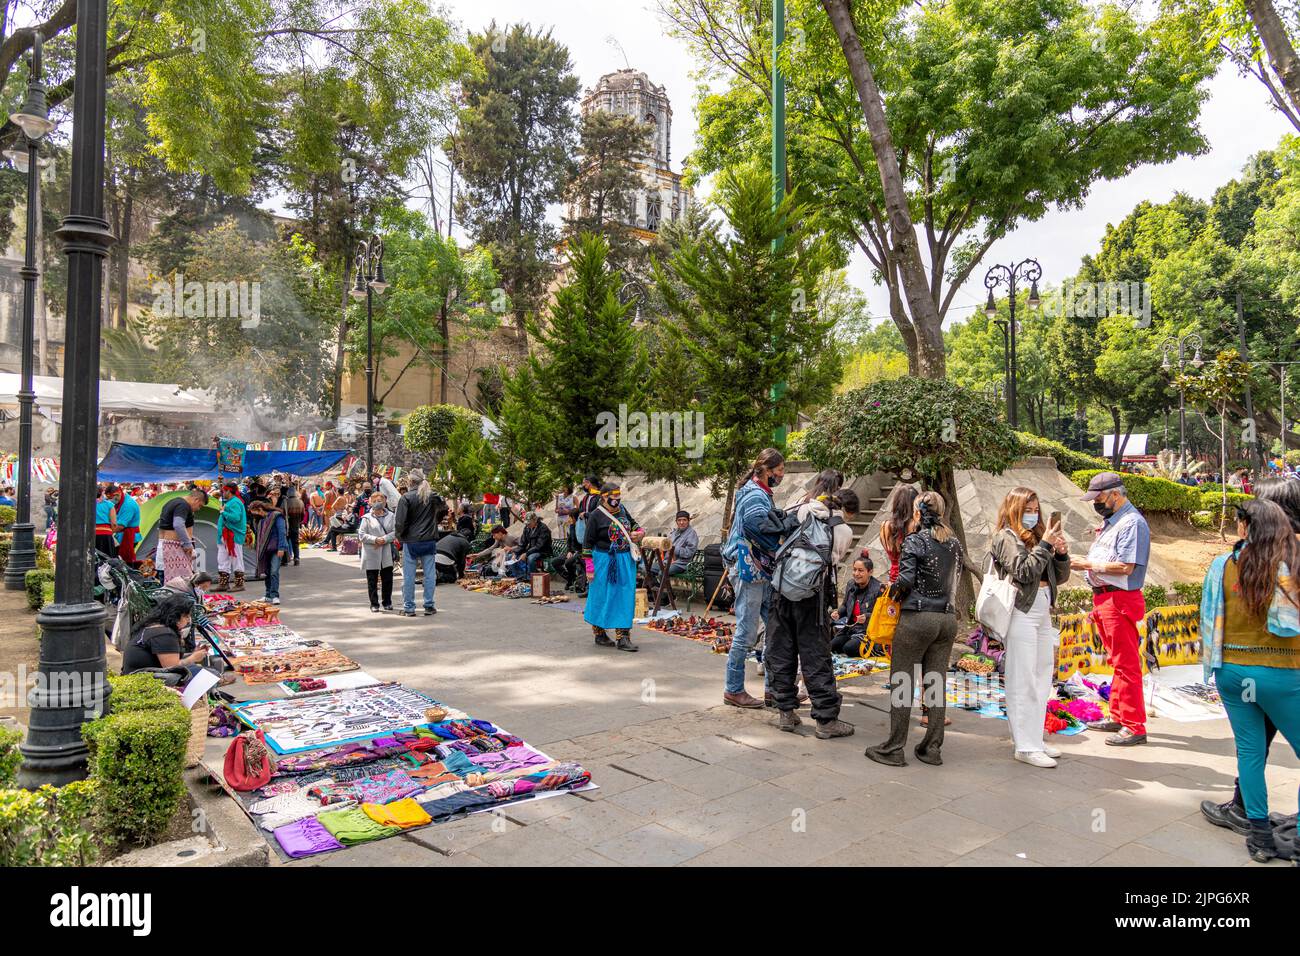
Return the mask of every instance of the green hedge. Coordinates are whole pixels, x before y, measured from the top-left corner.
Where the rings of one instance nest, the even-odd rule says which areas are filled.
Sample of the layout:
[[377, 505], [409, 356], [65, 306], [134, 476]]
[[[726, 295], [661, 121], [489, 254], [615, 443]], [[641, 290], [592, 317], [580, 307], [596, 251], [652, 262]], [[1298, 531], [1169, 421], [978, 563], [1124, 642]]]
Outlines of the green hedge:
[[1090, 588], [1085, 587], [1060, 588], [1057, 593], [1056, 609], [1059, 614], [1070, 614], [1083, 612], [1091, 609], [1093, 605], [1093, 594]]
[[51, 596], [55, 572], [51, 569], [37, 568], [26, 573], [24, 580], [28, 606], [32, 610], [40, 610], [47, 602], [47, 596]]
[[[1165, 512], [1187, 514], [1203, 510], [1200, 490], [1163, 478], [1122, 473], [1123, 480], [1130, 500], [1140, 511], [1147, 513]], [[1071, 474], [1071, 480], [1082, 489], [1086, 489], [1091, 479], [1100, 472], [1108, 469], [1081, 469]]]
[[1061, 443], [1027, 432], [1016, 432], [1024, 456], [1050, 457], [1055, 460], [1058, 470], [1065, 474], [1070, 475], [1076, 471], [1087, 469], [1108, 470], [1109, 464], [1106, 459], [1072, 450]]
[[1166, 606], [1170, 604], [1166, 588], [1162, 585], [1154, 584], [1143, 586], [1142, 590], [1145, 606], [1148, 611], [1154, 608]]
[[[42, 542], [36, 541], [36, 568], [53, 570], [53, 556], [44, 546]], [[10, 552], [12, 548], [12, 534], [5, 533], [0, 535], [0, 574], [7, 568]]]
[[[83, 725], [82, 732], [89, 748], [91, 776], [97, 782], [97, 804], [104, 839], [115, 844], [147, 844], [166, 829], [179, 806], [185, 793], [183, 770], [192, 717], [177, 696], [146, 674], [112, 679], [113, 694], [108, 715]], [[151, 681], [157, 689], [147, 687], [142, 681]]]
[[0, 788], [12, 787], [15, 783], [17, 771], [22, 759], [19, 747], [23, 738], [21, 732], [7, 727], [0, 727]]
[[1177, 582], [1171, 585], [1171, 589], [1176, 597], [1174, 603], [1181, 605], [1200, 605], [1202, 597], [1202, 582]]
[[16, 519], [16, 510], [13, 506], [5, 505], [0, 505], [0, 527], [8, 528]]
[[83, 780], [57, 788], [46, 785], [34, 791], [12, 789], [0, 790], [0, 866], [85, 866], [96, 862], [97, 848], [92, 831], [98, 788], [94, 780]]

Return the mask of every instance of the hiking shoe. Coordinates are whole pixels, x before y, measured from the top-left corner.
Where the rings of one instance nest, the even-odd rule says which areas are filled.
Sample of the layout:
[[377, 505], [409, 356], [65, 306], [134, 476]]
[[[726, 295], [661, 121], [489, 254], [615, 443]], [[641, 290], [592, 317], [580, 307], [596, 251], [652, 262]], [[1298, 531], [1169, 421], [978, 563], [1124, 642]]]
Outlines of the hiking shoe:
[[786, 711], [779, 711], [778, 725], [778, 729], [786, 732], [797, 733], [802, 721], [796, 712], [792, 710]]
[[430, 606], [424, 607], [424, 616], [431, 616], [436, 615], [437, 611], [436, 607]]
[[1058, 764], [1056, 760], [1043, 751], [1017, 751], [1014, 755], [1014, 759], [1032, 766], [1045, 769], [1055, 768]]
[[1204, 800], [1200, 805], [1201, 812], [1208, 821], [1217, 826], [1230, 829], [1242, 836], [1250, 835], [1250, 824], [1241, 805], [1232, 800], [1221, 804], [1217, 804], [1209, 800]]
[[816, 721], [815, 736], [819, 739], [828, 739], [851, 736], [855, 733], [855, 726], [841, 720], [836, 719], [825, 721]]

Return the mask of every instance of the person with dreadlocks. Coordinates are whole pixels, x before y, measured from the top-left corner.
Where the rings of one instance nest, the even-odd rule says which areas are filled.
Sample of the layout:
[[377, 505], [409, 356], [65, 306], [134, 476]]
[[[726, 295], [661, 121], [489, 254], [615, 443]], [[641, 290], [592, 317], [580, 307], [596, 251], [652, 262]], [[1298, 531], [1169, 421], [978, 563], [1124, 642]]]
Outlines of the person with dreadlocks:
[[[221, 592], [245, 590], [245, 570], [243, 549], [248, 527], [247, 512], [234, 481], [226, 481], [220, 489], [222, 508], [217, 523], [218, 540], [217, 549], [218, 587]], [[231, 585], [232, 574], [234, 579], [233, 589]]]
[[423, 569], [423, 593], [424, 615], [429, 616], [437, 613], [435, 601], [437, 541], [439, 536], [439, 523], [447, 508], [442, 497], [434, 493], [422, 470], [415, 467], [408, 474], [409, 491], [398, 500], [395, 519], [395, 532], [402, 549], [402, 576], [403, 616], [414, 617], [417, 562]]
[[[615, 482], [607, 482], [600, 487], [600, 502], [587, 517], [584, 546], [592, 553], [593, 573], [583, 617], [591, 626], [596, 644], [630, 652], [640, 649], [630, 641], [630, 633], [635, 609], [636, 561], [632, 552], [645, 534], [622, 504], [620, 486]], [[612, 642], [607, 632], [608, 627], [616, 630], [617, 640]]]
[[1261, 863], [1284, 855], [1276, 842], [1269, 814], [1265, 768], [1268, 754], [1267, 725], [1277, 727], [1300, 757], [1300, 585], [1295, 575], [1300, 566], [1300, 546], [1286, 513], [1272, 500], [1253, 500], [1237, 506], [1237, 541], [1232, 551], [1213, 560], [1203, 582], [1200, 627], [1202, 646], [1201, 660], [1207, 684], [1212, 678], [1219, 691], [1235, 738], [1239, 785], [1249, 828], [1245, 847], [1253, 860]]

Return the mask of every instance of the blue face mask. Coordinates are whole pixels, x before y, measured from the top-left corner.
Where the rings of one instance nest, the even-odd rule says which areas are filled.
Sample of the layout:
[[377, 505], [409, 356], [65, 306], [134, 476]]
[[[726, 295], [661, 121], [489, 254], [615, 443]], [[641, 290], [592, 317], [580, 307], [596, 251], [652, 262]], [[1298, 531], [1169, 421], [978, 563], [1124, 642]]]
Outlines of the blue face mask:
[[1039, 520], [1039, 513], [1025, 513], [1022, 517], [1022, 526], [1027, 530], [1031, 530], [1035, 528]]

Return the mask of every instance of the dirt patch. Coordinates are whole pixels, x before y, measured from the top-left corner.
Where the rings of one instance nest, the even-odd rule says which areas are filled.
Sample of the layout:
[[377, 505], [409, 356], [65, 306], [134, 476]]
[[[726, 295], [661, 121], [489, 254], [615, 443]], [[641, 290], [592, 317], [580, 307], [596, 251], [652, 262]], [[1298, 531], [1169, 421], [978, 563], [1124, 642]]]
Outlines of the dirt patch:
[[28, 719], [27, 695], [34, 684], [40, 650], [35, 621], [36, 613], [28, 609], [25, 592], [0, 589], [0, 716], [14, 718], [25, 726]]
[[1182, 582], [1195, 583], [1202, 581], [1209, 565], [1214, 558], [1230, 550], [1232, 540], [1224, 541], [1217, 531], [1208, 531], [1195, 528], [1189, 521], [1165, 514], [1147, 515], [1152, 538], [1151, 544], [1154, 554], [1173, 571], [1175, 580]]

